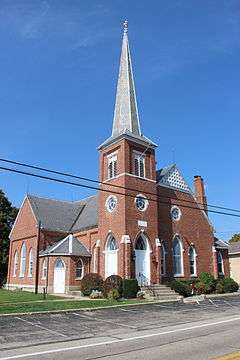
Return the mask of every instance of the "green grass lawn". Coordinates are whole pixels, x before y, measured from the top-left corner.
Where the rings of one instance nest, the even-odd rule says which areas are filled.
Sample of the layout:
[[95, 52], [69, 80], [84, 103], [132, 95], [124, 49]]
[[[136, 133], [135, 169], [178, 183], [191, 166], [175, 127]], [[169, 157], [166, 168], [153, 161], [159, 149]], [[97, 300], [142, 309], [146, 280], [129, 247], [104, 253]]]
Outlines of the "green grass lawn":
[[42, 294], [35, 295], [35, 294], [29, 292], [19, 291], [11, 291], [0, 289], [0, 314], [21, 313], [27, 313], [43, 311], [63, 310], [74, 309], [91, 308], [112, 306], [134, 304], [145, 301], [140, 301], [135, 299], [112, 301], [106, 299], [94, 300], [88, 300], [66, 299], [57, 301], [58, 297], [51, 295], [47, 295], [47, 300], [41, 301], [38, 300], [43, 300]]
[[[43, 300], [43, 294], [37, 294], [37, 295], [31, 292], [23, 291], [11, 291], [3, 289], [0, 289], [0, 306], [3, 304], [9, 303], [13, 303], [26, 302]], [[51, 295], [47, 295], [47, 300], [60, 299], [62, 298], [55, 296]]]

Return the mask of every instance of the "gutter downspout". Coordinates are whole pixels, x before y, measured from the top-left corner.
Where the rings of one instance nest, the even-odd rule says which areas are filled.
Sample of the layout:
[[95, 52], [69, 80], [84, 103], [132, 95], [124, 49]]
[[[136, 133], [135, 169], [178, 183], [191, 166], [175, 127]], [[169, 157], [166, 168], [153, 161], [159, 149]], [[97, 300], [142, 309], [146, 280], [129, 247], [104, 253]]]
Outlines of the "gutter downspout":
[[39, 273], [39, 253], [40, 241], [41, 227], [41, 223], [39, 220], [38, 224], [37, 239], [37, 246], [36, 261], [36, 265], [35, 282], [35, 294], [38, 294], [38, 289]]

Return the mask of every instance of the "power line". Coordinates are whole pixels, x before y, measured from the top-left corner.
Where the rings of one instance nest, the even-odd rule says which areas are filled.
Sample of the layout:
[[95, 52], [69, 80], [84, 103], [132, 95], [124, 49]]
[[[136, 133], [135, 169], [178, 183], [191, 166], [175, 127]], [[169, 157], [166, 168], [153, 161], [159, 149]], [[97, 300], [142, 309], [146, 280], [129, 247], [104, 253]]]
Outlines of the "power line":
[[[0, 158], [0, 161], [29, 168], [42, 171], [47, 172], [58, 175], [64, 176], [81, 180], [98, 184], [105, 185], [107, 184], [106, 183], [96, 180], [90, 178], [84, 177], [79, 176], [64, 172], [62, 172], [41, 167], [20, 162], [17, 162], [12, 160]], [[202, 203], [189, 200], [185, 199], [181, 199], [181, 201], [188, 203], [196, 204], [196, 202], [199, 206], [203, 206], [208, 205], [206, 206], [210, 207], [223, 210], [236, 212], [240, 213], [240, 210], [238, 209], [229, 208], [220, 206]], [[106, 185], [110, 186], [121, 189], [132, 191], [136, 191], [136, 189], [126, 187], [119, 185], [112, 184], [108, 184]], [[145, 194], [149, 195], [156, 196], [156, 194], [149, 192], [145, 192]], [[161, 195], [161, 198], [172, 199], [170, 196], [167, 196]], [[209, 209], [207, 210], [210, 211]]]
[[[0, 169], [3, 170], [12, 172], [29, 176], [61, 183], [76, 186], [85, 188], [92, 189], [109, 193], [119, 195], [129, 196], [130, 197], [134, 198], [137, 196], [133, 195], [124, 193], [120, 193], [118, 192], [100, 188], [88, 185], [77, 183], [72, 182], [56, 178], [48, 177], [49, 176], [40, 175], [23, 171], [0, 166]], [[150, 198], [147, 200], [156, 202], [160, 204], [169, 205], [177, 205], [186, 208], [188, 208], [202, 211], [204, 209], [202, 209], [198, 207], [193, 207], [186, 205], [179, 204], [180, 200], [177, 200], [177, 203], [160, 201], [161, 200], [155, 199]], [[207, 210], [212, 213], [230, 216], [236, 217], [240, 218], [240, 215], [212, 210]], [[137, 192], [137, 189], [133, 190]]]

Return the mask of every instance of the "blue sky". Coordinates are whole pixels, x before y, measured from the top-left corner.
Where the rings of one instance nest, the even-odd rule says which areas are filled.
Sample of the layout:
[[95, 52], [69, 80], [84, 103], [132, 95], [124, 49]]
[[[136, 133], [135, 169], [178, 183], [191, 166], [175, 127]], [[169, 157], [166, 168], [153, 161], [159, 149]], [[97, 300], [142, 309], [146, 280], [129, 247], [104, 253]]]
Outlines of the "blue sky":
[[[98, 161], [97, 146], [110, 135], [112, 122], [122, 34], [122, 23], [126, 17], [129, 21], [129, 36], [141, 124], [144, 134], [159, 144], [157, 152], [158, 168], [175, 161], [188, 182], [192, 186], [193, 176], [198, 174], [204, 176], [209, 203], [227, 207], [240, 208], [239, 181], [240, 177], [239, 156], [240, 73], [239, 69], [240, 49], [240, 4], [238, 0], [213, 0], [197, 1], [189, 0], [111, 1], [1, 0], [0, 5], [0, 115], [1, 129], [0, 156], [94, 178], [98, 178]], [[68, 200], [76, 200], [92, 193], [82, 189], [8, 173], [0, 172], [0, 185], [14, 205], [19, 206], [26, 192], [42, 196]], [[211, 218], [220, 237], [227, 239], [235, 232], [240, 232], [240, 219], [211, 214]]]

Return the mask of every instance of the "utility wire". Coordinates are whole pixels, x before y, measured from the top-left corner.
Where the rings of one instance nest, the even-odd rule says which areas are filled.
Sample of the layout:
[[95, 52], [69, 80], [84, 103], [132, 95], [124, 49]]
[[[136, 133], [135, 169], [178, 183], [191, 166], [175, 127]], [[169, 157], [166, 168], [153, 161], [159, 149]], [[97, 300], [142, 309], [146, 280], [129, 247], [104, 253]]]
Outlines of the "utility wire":
[[[19, 170], [0, 166], [0, 169], [15, 173], [21, 174], [38, 178], [52, 181], [70, 185], [96, 190], [105, 192], [118, 195], [124, 195], [134, 198], [137, 196], [130, 194], [122, 193], [101, 188], [83, 184], [68, 181], [56, 178], [40, 175]], [[177, 203], [160, 201], [161, 200], [155, 199], [150, 198], [147, 200], [156, 202], [160, 204], [169, 205], [177, 205], [186, 208], [188, 208], [202, 211], [204, 209], [202, 209], [198, 207], [193, 207], [186, 205], [178, 204], [182, 200], [177, 200]], [[240, 215], [229, 213], [212, 210], [208, 210], [208, 212], [230, 216], [236, 217], [240, 218]], [[133, 190], [137, 192], [137, 189]]]
[[[64, 176], [94, 183], [98, 184], [111, 186], [117, 188], [132, 191], [136, 191], [136, 189], [126, 187], [118, 185], [112, 184], [110, 184], [96, 180], [90, 178], [82, 177], [68, 173], [58, 171], [45, 168], [20, 162], [17, 162], [12, 160], [0, 158], [0, 161], [16, 165], [19, 165], [24, 167], [42, 171]], [[240, 210], [238, 209], [229, 208], [215, 205], [208, 204], [197, 202], [198, 205], [200, 206], [204, 206], [206, 205], [213, 208], [240, 213]], [[185, 199], [181, 199], [181, 201], [189, 203], [196, 204], [195, 200], [193, 201]], [[156, 196], [156, 194], [149, 192], [143, 192], [148, 195]], [[161, 198], [172, 199], [170, 196], [167, 196], [161, 195]], [[210, 211], [209, 208], [208, 211]]]

